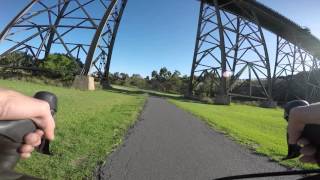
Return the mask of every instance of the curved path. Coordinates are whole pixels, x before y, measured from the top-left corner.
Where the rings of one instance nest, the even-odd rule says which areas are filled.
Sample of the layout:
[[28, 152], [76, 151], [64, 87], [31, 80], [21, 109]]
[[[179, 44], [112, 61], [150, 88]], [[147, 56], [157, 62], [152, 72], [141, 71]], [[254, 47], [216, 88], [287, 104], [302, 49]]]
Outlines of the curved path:
[[[120, 148], [110, 155], [106, 164], [100, 168], [100, 179], [123, 180], [209, 180], [218, 177], [248, 173], [275, 171], [287, 170], [287, 169], [275, 163], [271, 162], [265, 157], [260, 156], [253, 154], [248, 150], [230, 140], [219, 133], [215, 132], [208, 127], [204, 123], [185, 111], [179, 109], [165, 100], [160, 98], [151, 97], [148, 101], [139, 121], [134, 128], [130, 130], [127, 138], [124, 143]], [[292, 180], [292, 176], [287, 178]], [[286, 179], [283, 177], [277, 179]]]

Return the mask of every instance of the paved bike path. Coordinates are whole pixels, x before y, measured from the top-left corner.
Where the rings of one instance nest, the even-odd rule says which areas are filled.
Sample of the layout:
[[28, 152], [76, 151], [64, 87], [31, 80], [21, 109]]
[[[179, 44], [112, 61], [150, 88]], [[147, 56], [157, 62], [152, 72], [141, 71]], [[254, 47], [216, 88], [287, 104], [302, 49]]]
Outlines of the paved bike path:
[[[281, 171], [287, 169], [275, 163], [270, 161], [266, 158], [255, 154], [227, 138], [223, 135], [212, 130], [204, 123], [195, 117], [160, 98], [150, 97], [144, 110], [141, 115], [141, 120], [130, 130], [127, 138], [122, 146], [108, 157], [107, 163], [100, 168], [100, 179], [123, 180], [208, 180], [220, 177], [248, 173], [276, 171]], [[292, 179], [292, 176], [287, 178], [283, 177], [273, 179]]]

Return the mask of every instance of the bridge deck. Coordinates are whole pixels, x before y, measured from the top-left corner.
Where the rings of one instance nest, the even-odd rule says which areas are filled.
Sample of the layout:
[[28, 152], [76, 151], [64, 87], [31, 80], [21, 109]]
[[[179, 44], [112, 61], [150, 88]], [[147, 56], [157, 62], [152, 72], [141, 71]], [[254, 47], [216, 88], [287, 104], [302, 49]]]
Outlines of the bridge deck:
[[[275, 11], [260, 3], [255, 0], [218, 0], [219, 5], [222, 5], [223, 9], [233, 14], [238, 15], [245, 18], [249, 20], [253, 20], [251, 15], [247, 14], [245, 10], [249, 10], [249, 9], [255, 13], [258, 20], [262, 27], [287, 40], [290, 42], [299, 46], [313, 55], [320, 58], [320, 40], [311, 34], [308, 29], [302, 27]], [[209, 4], [213, 4], [213, 0], [203, 0]]]

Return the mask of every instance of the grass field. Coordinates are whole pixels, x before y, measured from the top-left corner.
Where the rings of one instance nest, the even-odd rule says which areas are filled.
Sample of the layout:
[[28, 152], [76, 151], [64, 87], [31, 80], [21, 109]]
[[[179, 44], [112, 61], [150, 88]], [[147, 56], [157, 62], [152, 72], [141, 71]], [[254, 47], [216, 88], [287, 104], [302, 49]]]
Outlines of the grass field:
[[287, 152], [286, 137], [286, 126], [287, 124], [283, 118], [283, 109], [268, 109], [245, 105], [235, 104], [228, 106], [210, 105], [193, 102], [174, 100], [169, 100], [179, 107], [188, 111], [204, 120], [210, 126], [217, 130], [226, 134], [236, 141], [257, 152], [257, 153], [269, 156], [272, 160], [279, 161], [281, 164], [292, 167], [309, 168], [317, 167], [310, 165], [302, 164], [295, 160], [281, 161], [281, 158], [285, 157]]
[[17, 168], [18, 171], [47, 179], [82, 179], [86, 177], [90, 179], [94, 170], [98, 163], [102, 163], [106, 157], [116, 146], [120, 144], [126, 131], [135, 121], [139, 113], [143, 106], [146, 96], [142, 95], [129, 95], [99, 90], [100, 91], [88, 92], [36, 84], [19, 81], [14, 81], [0, 80], [0, 87], [6, 87], [14, 89], [29, 95], [33, 95], [36, 91], [45, 90], [55, 93], [59, 99], [58, 113], [56, 117], [57, 122], [56, 137], [50, 148], [55, 156], [47, 156], [36, 153], [29, 159], [20, 162]]
[[133, 87], [129, 87], [117, 85], [112, 85], [112, 88], [115, 90], [126, 91], [136, 93], [145, 93], [153, 96], [168, 97], [175, 98], [179, 98], [183, 96], [179, 94], [166, 93], [157, 91], [149, 90], [142, 89]]

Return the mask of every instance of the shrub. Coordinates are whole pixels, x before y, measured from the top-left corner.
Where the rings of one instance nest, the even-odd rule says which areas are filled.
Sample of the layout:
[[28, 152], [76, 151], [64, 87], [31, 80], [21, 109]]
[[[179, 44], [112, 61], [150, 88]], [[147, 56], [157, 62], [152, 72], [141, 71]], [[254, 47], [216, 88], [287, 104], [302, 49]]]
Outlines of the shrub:
[[80, 61], [62, 54], [50, 54], [46, 59], [41, 62], [40, 67], [41, 67], [48, 71], [50, 71], [46, 74], [52, 78], [61, 78], [62, 81], [71, 81], [73, 80], [75, 75], [79, 74], [83, 65]]

